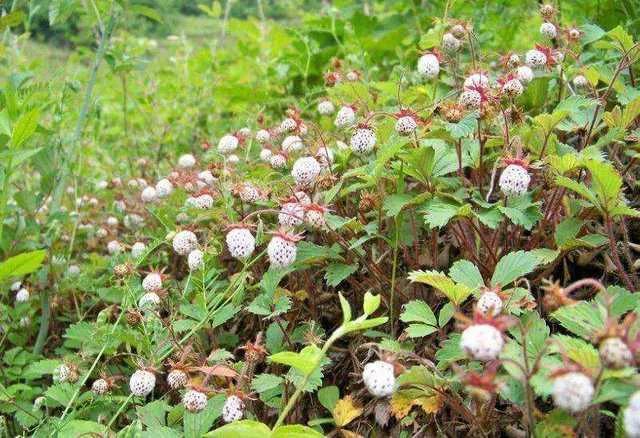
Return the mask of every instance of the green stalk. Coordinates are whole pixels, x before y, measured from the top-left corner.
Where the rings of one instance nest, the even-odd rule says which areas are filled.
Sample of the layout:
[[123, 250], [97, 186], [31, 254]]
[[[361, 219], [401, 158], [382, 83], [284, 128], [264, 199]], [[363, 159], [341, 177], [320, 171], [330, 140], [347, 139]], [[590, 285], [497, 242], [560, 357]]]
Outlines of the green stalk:
[[49, 291], [48, 288], [44, 288], [40, 295], [41, 295], [41, 314], [39, 331], [38, 333], [33, 352], [34, 355], [40, 355], [42, 351], [48, 335], [49, 323], [51, 312]]
[[10, 155], [7, 164], [5, 170], [4, 178], [2, 187], [2, 191], [0, 194], [0, 243], [1, 245], [3, 234], [4, 224], [4, 220], [6, 216], [7, 207], [9, 196], [9, 186], [10, 178], [12, 170], [12, 159]]
[[72, 166], [76, 160], [78, 145], [86, 124], [86, 121], [90, 106], [94, 88], [97, 81], [97, 74], [116, 22], [115, 2], [112, 2], [110, 16], [106, 28], [102, 29], [101, 36], [91, 72], [89, 81], [86, 88], [83, 102], [73, 135], [70, 140], [70, 149], [67, 154], [66, 164], [62, 166], [60, 177], [57, 185], [54, 191], [52, 202], [51, 214], [55, 214], [59, 209], [66, 184]]
[[274, 430], [281, 426], [302, 393], [310, 377], [320, 364], [326, 353], [333, 343], [344, 334], [344, 329], [341, 325], [331, 336], [324, 345], [320, 353], [314, 362], [311, 371], [305, 375], [300, 385], [297, 386], [296, 390], [285, 406], [283, 410], [280, 414], [273, 428]]

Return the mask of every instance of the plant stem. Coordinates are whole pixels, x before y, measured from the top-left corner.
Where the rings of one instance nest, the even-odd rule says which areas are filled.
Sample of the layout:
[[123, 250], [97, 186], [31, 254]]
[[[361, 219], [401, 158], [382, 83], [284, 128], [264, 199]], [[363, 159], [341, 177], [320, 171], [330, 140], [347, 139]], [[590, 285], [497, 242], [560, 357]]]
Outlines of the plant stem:
[[9, 197], [9, 185], [12, 169], [12, 158], [10, 154], [5, 169], [2, 190], [0, 194], [0, 246], [2, 241], [4, 226], [4, 220], [6, 216], [7, 205]]
[[394, 219], [394, 229], [393, 256], [392, 274], [391, 281], [390, 304], [390, 314], [391, 336], [395, 338], [395, 329], [394, 306], [395, 299], [396, 279], [397, 270], [398, 262], [398, 252], [399, 230], [398, 215]]
[[300, 385], [297, 385], [295, 392], [288, 401], [283, 410], [280, 414], [273, 428], [274, 430], [281, 426], [302, 393], [310, 377], [320, 364], [326, 353], [333, 343], [345, 333], [342, 326], [335, 331], [327, 341], [313, 363], [313, 366], [310, 372], [305, 375]]
[[620, 259], [618, 254], [617, 247], [616, 239], [614, 233], [613, 226], [613, 222], [610, 216], [607, 215], [605, 218], [605, 225], [607, 232], [610, 244], [611, 256], [616, 268], [624, 283], [626, 288], [631, 292], [635, 292], [635, 287], [625, 270]]
[[48, 335], [49, 323], [51, 312], [50, 301], [50, 297], [48, 288], [45, 288], [41, 293], [41, 304], [42, 310], [39, 330], [35, 344], [33, 352], [34, 355], [40, 355], [42, 351]]

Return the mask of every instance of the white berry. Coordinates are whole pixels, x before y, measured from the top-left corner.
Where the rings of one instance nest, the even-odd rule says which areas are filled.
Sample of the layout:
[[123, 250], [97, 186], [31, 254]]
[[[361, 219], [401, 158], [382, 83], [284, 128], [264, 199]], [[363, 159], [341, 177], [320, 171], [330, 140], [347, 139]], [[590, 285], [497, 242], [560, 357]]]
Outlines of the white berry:
[[473, 324], [465, 329], [462, 333], [460, 341], [460, 346], [471, 358], [482, 361], [487, 361], [496, 359], [503, 348], [504, 342], [501, 332], [493, 326], [488, 324]]
[[552, 392], [553, 399], [556, 406], [575, 414], [585, 410], [590, 404], [595, 391], [591, 379], [584, 374], [579, 372], [569, 372], [558, 377], [553, 381]]
[[248, 228], [234, 228], [227, 233], [226, 238], [227, 247], [232, 257], [239, 259], [244, 259], [250, 256], [255, 249], [255, 238]]
[[176, 253], [180, 255], [187, 255], [197, 247], [198, 243], [196, 235], [193, 232], [186, 230], [177, 233], [174, 237], [172, 242], [173, 248]]
[[396, 388], [396, 382], [393, 365], [387, 362], [378, 360], [379, 361], [371, 362], [366, 364], [362, 373], [362, 377], [365, 385], [370, 394], [379, 398], [391, 396], [394, 392]]
[[499, 179], [499, 186], [502, 192], [507, 196], [519, 196], [527, 192], [531, 179], [531, 178], [526, 168], [517, 164], [509, 164], [502, 172]]
[[184, 394], [182, 402], [185, 408], [189, 411], [194, 413], [202, 411], [206, 407], [207, 403], [207, 397], [204, 393], [194, 390], [189, 390]]
[[234, 395], [230, 395], [226, 400], [223, 406], [222, 413], [222, 417], [224, 422], [229, 423], [234, 422], [239, 420], [243, 417], [245, 405], [243, 401], [238, 397]]
[[138, 396], [145, 397], [152, 392], [154, 388], [156, 383], [156, 379], [155, 375], [151, 372], [146, 370], [137, 370], [130, 378], [129, 382], [129, 386], [130, 390], [133, 395]]

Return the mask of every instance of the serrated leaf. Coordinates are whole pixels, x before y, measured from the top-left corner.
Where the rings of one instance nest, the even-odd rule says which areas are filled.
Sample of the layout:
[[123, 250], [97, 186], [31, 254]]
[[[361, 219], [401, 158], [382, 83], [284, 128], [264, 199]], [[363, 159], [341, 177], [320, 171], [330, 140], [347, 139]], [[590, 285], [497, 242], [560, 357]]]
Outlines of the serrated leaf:
[[274, 355], [269, 356], [269, 361], [293, 367], [297, 369], [304, 374], [309, 374], [313, 371], [320, 359], [321, 351], [316, 345], [310, 345], [303, 348], [299, 353], [287, 351], [274, 354]]
[[343, 263], [331, 263], [326, 267], [325, 272], [324, 278], [328, 285], [332, 287], [336, 287], [344, 280], [358, 270], [358, 264], [352, 264], [348, 265]]
[[41, 265], [46, 255], [46, 250], [37, 250], [34, 251], [23, 253], [10, 258], [0, 264], [0, 281], [10, 278], [21, 277], [36, 271]]
[[495, 268], [491, 281], [491, 286], [495, 286], [499, 285], [503, 288], [515, 281], [515, 280], [528, 274], [535, 270], [539, 263], [539, 258], [530, 252], [522, 251], [516, 251], [508, 254], [499, 260]]
[[463, 284], [474, 290], [484, 286], [484, 281], [478, 267], [468, 260], [457, 260], [451, 267], [449, 271], [449, 277], [453, 279], [455, 282]]
[[254, 377], [251, 383], [251, 389], [259, 393], [262, 393], [276, 388], [284, 382], [284, 379], [280, 376], [272, 374], [264, 373], [258, 375]]
[[322, 406], [326, 408], [329, 412], [333, 412], [334, 409], [337, 403], [340, 398], [340, 392], [338, 387], [334, 385], [330, 386], [324, 387], [318, 391], [318, 399]]
[[430, 285], [446, 296], [451, 301], [456, 305], [461, 304], [472, 292], [471, 288], [463, 284], [457, 284], [443, 273], [436, 271], [414, 271], [409, 274], [409, 280], [413, 282], [418, 282]]

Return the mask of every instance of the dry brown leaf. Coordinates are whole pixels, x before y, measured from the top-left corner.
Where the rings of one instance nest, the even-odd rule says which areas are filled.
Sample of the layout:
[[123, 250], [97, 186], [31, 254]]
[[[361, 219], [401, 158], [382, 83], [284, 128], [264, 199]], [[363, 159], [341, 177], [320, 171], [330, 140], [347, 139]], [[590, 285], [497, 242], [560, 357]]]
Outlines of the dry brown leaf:
[[338, 400], [334, 408], [333, 413], [334, 421], [338, 427], [343, 427], [347, 425], [356, 418], [360, 416], [363, 412], [362, 408], [356, 405], [350, 395], [348, 395], [342, 399]]

